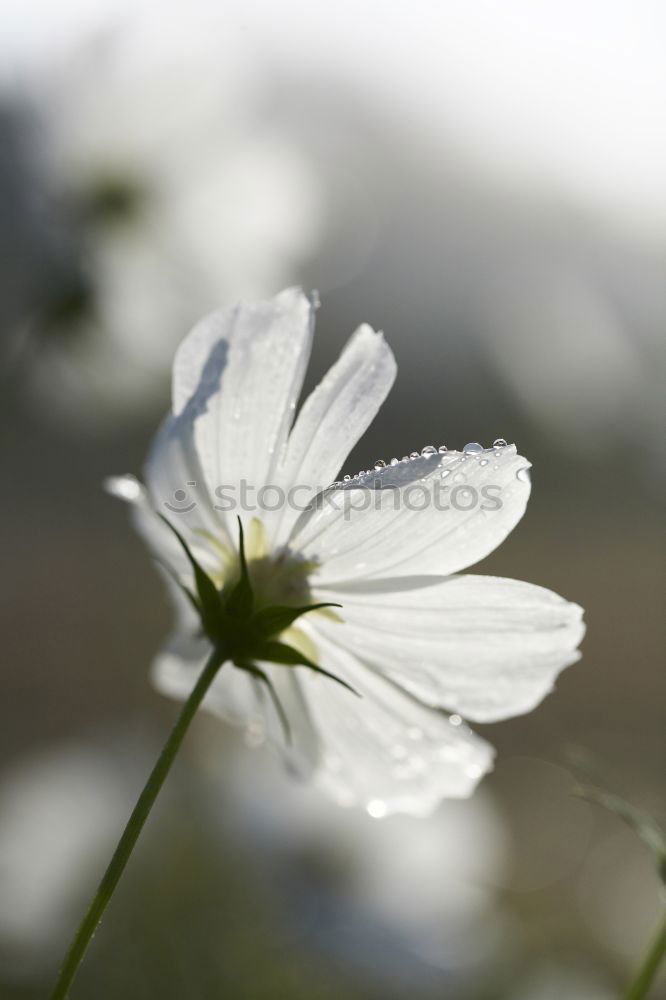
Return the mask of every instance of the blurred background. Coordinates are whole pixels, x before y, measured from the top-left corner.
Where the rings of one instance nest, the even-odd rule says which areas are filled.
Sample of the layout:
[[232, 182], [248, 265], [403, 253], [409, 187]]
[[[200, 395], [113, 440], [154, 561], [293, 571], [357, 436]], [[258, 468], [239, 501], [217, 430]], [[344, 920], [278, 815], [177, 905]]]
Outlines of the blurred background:
[[585, 606], [588, 629], [581, 662], [564, 672], [553, 694], [529, 716], [478, 730], [499, 748], [497, 767], [469, 802], [445, 802], [430, 820], [384, 819], [338, 809], [286, 778], [271, 757], [213, 719], [197, 720], [71, 994], [84, 1000], [165, 998], [459, 998], [463, 1000], [604, 1000], [618, 995], [651, 934], [660, 906], [652, 857], [618, 818], [571, 795], [582, 759], [604, 785], [663, 821], [664, 719], [662, 522], [666, 200], [666, 8], [656, 0], [511, 0], [307, 3], [303, 0], [159, 3], [119, 0], [4, 0], [0, 41], [0, 317], [4, 647], [0, 731], [0, 998], [41, 999], [176, 711], [148, 685], [147, 668], [169, 625], [170, 613], [158, 577], [123, 508], [101, 491], [104, 476], [139, 469], [166, 402], [172, 351], [193, 321], [219, 304], [301, 283], [323, 297], [307, 389], [316, 383], [361, 320], [384, 330], [399, 362], [397, 385], [345, 472], [424, 446], [508, 438], [533, 462], [533, 496], [523, 523], [477, 570], [540, 583]]

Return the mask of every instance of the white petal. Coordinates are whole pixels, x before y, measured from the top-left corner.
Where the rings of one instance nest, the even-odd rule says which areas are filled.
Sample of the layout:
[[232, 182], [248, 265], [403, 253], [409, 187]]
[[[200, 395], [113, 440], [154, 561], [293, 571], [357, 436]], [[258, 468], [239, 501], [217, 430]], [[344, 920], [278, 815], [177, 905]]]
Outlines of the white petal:
[[152, 508], [171, 522], [186, 538], [191, 545], [201, 541], [202, 532], [220, 543], [233, 546], [237, 531], [229, 532], [220, 512], [216, 510], [194, 442], [195, 429], [192, 415], [187, 408], [177, 417], [168, 416], [162, 424], [151, 445], [144, 469], [144, 474]]
[[[272, 482], [273, 471], [281, 458], [292, 422], [309, 357], [314, 321], [314, 305], [297, 289], [288, 289], [269, 301], [243, 304], [216, 314], [209, 320], [215, 327], [214, 345], [204, 365], [198, 386], [182, 413], [191, 411], [194, 421], [194, 437], [199, 458], [211, 496], [220, 487], [229, 486], [237, 491], [242, 481], [255, 490]], [[213, 336], [195, 332], [194, 361], [184, 362], [176, 380], [179, 387], [188, 387]], [[236, 510], [228, 515], [231, 535], [236, 537]], [[180, 388], [175, 393], [181, 402]], [[183, 348], [187, 360], [189, 351]]]
[[469, 797], [480, 778], [492, 765], [493, 751], [491, 746], [471, 732], [464, 724], [454, 725], [441, 712], [425, 706], [394, 684], [368, 669], [352, 654], [344, 650], [310, 627], [319, 652], [321, 665], [349, 683], [362, 695], [360, 699], [338, 684], [303, 668], [297, 668], [307, 704], [322, 747], [315, 783], [342, 805], [362, 805], [374, 818], [396, 812], [425, 815], [431, 812], [443, 797]]
[[188, 575], [187, 560], [181, 547], [174, 536], [157, 516], [145, 487], [132, 475], [108, 477], [103, 484], [108, 493], [131, 504], [134, 524], [156, 557], [163, 560], [177, 575]]
[[[183, 632], [177, 632], [158, 655], [152, 667], [151, 678], [156, 688], [164, 694], [179, 700], [186, 700], [200, 675], [211, 650], [208, 640], [195, 638]], [[229, 663], [222, 667], [204, 699], [203, 706], [234, 724], [246, 726], [263, 725], [263, 714], [260, 696], [254, 680], [248, 674], [238, 670]]]
[[289, 543], [309, 559], [319, 563], [322, 567], [311, 583], [322, 587], [365, 578], [455, 573], [475, 563], [497, 547], [523, 515], [530, 490], [528, 462], [517, 453], [513, 445], [471, 456], [460, 452], [424, 456], [375, 471], [339, 489], [326, 491], [296, 524]]
[[173, 413], [164, 422], [151, 447], [144, 471], [152, 506], [183, 532], [191, 544], [203, 533], [232, 548], [237, 544], [236, 510], [226, 519], [214, 490], [226, 484], [237, 489], [241, 479], [256, 489], [270, 480], [270, 470], [284, 446], [309, 355], [313, 321], [313, 306], [298, 289], [285, 291], [268, 302], [241, 305], [215, 313], [197, 325], [179, 348], [174, 363], [173, 386]]
[[[295, 484], [300, 488], [295, 503], [306, 503], [316, 491], [324, 488], [332, 482], [350, 452], [372, 421], [393, 384], [396, 372], [395, 359], [382, 334], [363, 324], [350, 339], [338, 360], [303, 404], [290, 436], [284, 458], [276, 472], [278, 484], [286, 491]], [[300, 511], [294, 507], [283, 508], [278, 541], [286, 538]]]
[[214, 391], [221, 375], [226, 353], [226, 347], [220, 349], [218, 354], [211, 357], [213, 350], [218, 343], [226, 340], [230, 319], [233, 314], [233, 308], [225, 308], [217, 311], [205, 317], [195, 325], [179, 346], [174, 357], [172, 376], [172, 414], [177, 417], [182, 413], [198, 391], [205, 372], [210, 381], [210, 392]]
[[[181, 510], [177, 513], [154, 500], [143, 485], [132, 475], [108, 477], [104, 485], [109, 493], [129, 503], [132, 507], [132, 519], [137, 530], [141, 534], [160, 565], [189, 586], [192, 581], [191, 568], [183, 549], [174, 534], [158, 516], [159, 510], [184, 536], [196, 558], [207, 571], [214, 573], [220, 570], [220, 561], [214, 548], [207, 544], [202, 533], [213, 531], [219, 536], [222, 528], [210, 522], [210, 513], [205, 513], [205, 504], [196, 503], [192, 510]], [[169, 467], [156, 465], [156, 476], [169, 477]]]
[[491, 722], [524, 713], [535, 707], [549, 691], [560, 671], [579, 658], [576, 649], [583, 636], [582, 609], [546, 589], [521, 581], [481, 576], [457, 576], [402, 592], [360, 585], [344, 590], [317, 591], [316, 600], [341, 602], [344, 625], [318, 620], [317, 629], [351, 650], [376, 669], [424, 701], [479, 722]]
[[[223, 665], [205, 697], [202, 707], [227, 721], [244, 729], [248, 740], [252, 745], [259, 746], [266, 742], [284, 758], [291, 771], [301, 777], [310, 775], [319, 758], [319, 742], [297, 677], [293, 669], [266, 663], [258, 664], [269, 677], [288, 723], [288, 731], [264, 682], [228, 662]], [[180, 630], [176, 632], [154, 662], [151, 677], [156, 688], [164, 694], [179, 700], [186, 700], [203, 669], [207, 657], [210, 653], [210, 643], [203, 639], [193, 638], [191, 633]]]

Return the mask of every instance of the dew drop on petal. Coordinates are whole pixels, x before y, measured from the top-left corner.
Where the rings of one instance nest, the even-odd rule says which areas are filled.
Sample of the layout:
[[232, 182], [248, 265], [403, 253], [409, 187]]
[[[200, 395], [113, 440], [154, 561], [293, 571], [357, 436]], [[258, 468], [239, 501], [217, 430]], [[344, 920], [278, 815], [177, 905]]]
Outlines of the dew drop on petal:
[[488, 465], [488, 460], [486, 459], [482, 459], [479, 463], [480, 466], [484, 466]]
[[414, 459], [416, 459], [420, 457], [419, 453], [415, 451], [415, 452], [410, 453], [409, 458], [413, 460]]
[[432, 455], [437, 453], [435, 447], [431, 445], [423, 447], [421, 451], [421, 456], [427, 456]]
[[401, 461], [408, 461], [410, 456], [407, 455], [403, 455]]
[[457, 727], [461, 725], [462, 721], [461, 716], [454, 712], [449, 718], [449, 723], [453, 726]]
[[493, 443], [493, 448], [503, 448], [507, 446], [507, 441], [502, 438], [496, 438]]
[[460, 472], [459, 472], [454, 475], [454, 481], [460, 483], [460, 482], [464, 482], [466, 477], [465, 477], [464, 473]]
[[386, 463], [383, 459], [379, 459], [375, 461], [374, 465], [374, 469], [377, 470], [386, 467]]
[[447, 469], [442, 470], [441, 474], [441, 478], [445, 478], [449, 476], [451, 474], [451, 470], [447, 468]]
[[367, 805], [367, 811], [370, 816], [377, 819], [385, 817], [387, 814], [387, 806], [381, 799], [372, 799]]
[[517, 470], [516, 475], [517, 479], [523, 482], [530, 482], [530, 473], [528, 467], [524, 467]]
[[343, 477], [343, 482], [347, 482], [351, 481], [352, 476], [348, 474]]
[[399, 464], [399, 460], [395, 457], [391, 458], [391, 459], [389, 464], [392, 466]]
[[438, 451], [441, 455], [447, 453], [448, 449], [446, 445], [443, 445], [439, 446]]
[[477, 442], [470, 442], [464, 445], [463, 452], [466, 455], [474, 455], [481, 454], [484, 450], [482, 445]]

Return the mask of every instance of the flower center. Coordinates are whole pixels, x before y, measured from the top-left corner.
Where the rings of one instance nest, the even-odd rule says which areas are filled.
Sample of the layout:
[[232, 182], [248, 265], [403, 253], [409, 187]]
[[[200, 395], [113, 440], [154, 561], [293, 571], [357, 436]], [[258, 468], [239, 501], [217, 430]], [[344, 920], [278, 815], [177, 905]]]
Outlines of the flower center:
[[[246, 528], [245, 539], [245, 552], [248, 574], [254, 595], [256, 608], [275, 605], [300, 606], [311, 602], [311, 593], [308, 576], [317, 568], [317, 562], [304, 560], [299, 554], [286, 550], [272, 553], [263, 523], [259, 518], [253, 518]], [[206, 540], [214, 550], [215, 560], [219, 565], [217, 572], [212, 571], [211, 575], [223, 595], [228, 594], [238, 582], [241, 576], [240, 554], [206, 533]]]

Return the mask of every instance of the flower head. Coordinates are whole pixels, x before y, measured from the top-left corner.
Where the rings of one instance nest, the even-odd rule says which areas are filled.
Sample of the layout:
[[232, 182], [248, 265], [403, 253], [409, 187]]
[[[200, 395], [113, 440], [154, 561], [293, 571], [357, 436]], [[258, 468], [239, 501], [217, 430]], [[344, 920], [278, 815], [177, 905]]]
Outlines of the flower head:
[[559, 671], [579, 657], [576, 648], [582, 637], [581, 609], [543, 588], [516, 581], [459, 573], [492, 551], [522, 517], [530, 491], [529, 463], [500, 439], [489, 449], [472, 443], [459, 452], [431, 446], [329, 485], [382, 404], [396, 375], [395, 361], [381, 334], [362, 324], [329, 372], [295, 415], [313, 335], [315, 303], [291, 288], [269, 301], [243, 304], [216, 312], [196, 326], [180, 347], [174, 361], [172, 410], [153, 443], [145, 471], [146, 487], [131, 477], [110, 480], [111, 491], [134, 503], [138, 526], [172, 577], [178, 613], [175, 633], [153, 667], [156, 686], [176, 698], [188, 696], [214, 643], [235, 666], [217, 675], [203, 706], [245, 726], [253, 741], [274, 740], [297, 772], [306, 775], [343, 805], [361, 804], [376, 818], [396, 810], [425, 815], [445, 796], [468, 796], [491, 766], [494, 750], [462, 721], [492, 722], [531, 710], [550, 689]]

